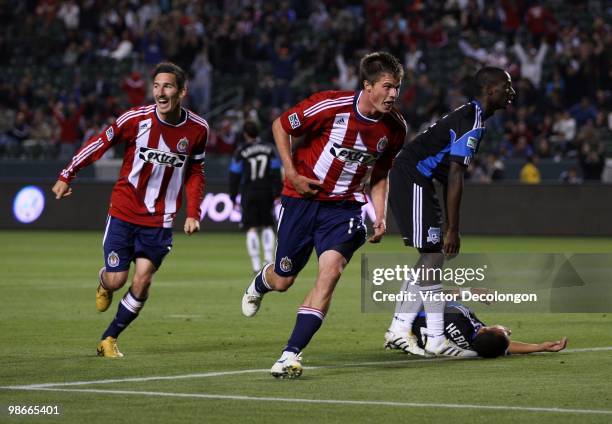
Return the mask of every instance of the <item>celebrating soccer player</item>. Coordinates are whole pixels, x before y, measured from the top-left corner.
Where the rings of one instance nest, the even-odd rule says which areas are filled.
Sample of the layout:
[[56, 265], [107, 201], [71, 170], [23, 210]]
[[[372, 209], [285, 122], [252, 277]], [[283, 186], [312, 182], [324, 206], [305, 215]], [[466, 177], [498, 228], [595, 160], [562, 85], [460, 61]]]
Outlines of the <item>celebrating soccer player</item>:
[[[405, 121], [393, 106], [398, 97], [404, 70], [398, 60], [388, 53], [376, 52], [363, 57], [360, 64], [360, 79], [364, 87], [358, 91], [330, 91], [317, 93], [284, 112], [273, 124], [273, 134], [285, 171], [285, 175], [275, 263], [264, 266], [247, 289], [242, 302], [242, 313], [248, 317], [255, 315], [265, 294], [270, 291], [285, 291], [292, 285], [296, 277], [306, 264], [314, 247], [318, 256], [318, 275], [314, 285], [299, 308], [294, 329], [280, 357], [271, 370], [272, 376], [293, 378], [301, 376], [300, 354], [320, 327], [329, 307], [334, 289], [345, 267], [356, 250], [366, 241], [366, 227], [362, 220], [361, 207], [366, 201], [364, 186], [369, 183], [372, 201], [376, 216], [374, 232], [369, 241], [375, 243], [380, 241], [386, 230], [386, 207], [388, 191], [388, 173], [394, 157], [401, 147], [407, 132]], [[301, 138], [297, 146], [292, 146], [290, 137]]]
[[99, 159], [110, 147], [120, 143], [125, 143], [125, 154], [119, 177], [113, 189], [103, 243], [105, 266], [99, 271], [99, 284], [96, 294], [96, 308], [103, 313], [110, 306], [113, 293], [126, 283], [131, 261], [136, 263], [131, 286], [119, 304], [116, 316], [103, 334], [97, 349], [98, 356], [118, 358], [124, 356], [117, 348], [117, 337], [136, 318], [146, 302], [153, 276], [172, 247], [172, 230], [173, 220], [181, 202], [183, 186], [187, 197], [187, 217], [184, 224], [184, 232], [189, 235], [199, 230], [200, 208], [204, 192], [204, 181], [203, 163], [209, 130], [206, 121], [192, 112], [180, 107], [186, 92], [186, 79], [184, 70], [171, 63], [159, 63], [153, 71], [153, 94], [156, 104], [131, 109], [123, 114], [110, 126], [83, 145], [60, 175], [52, 190], [58, 200], [72, 193], [70, 183], [79, 170]]
[[[230, 198], [235, 205], [237, 195], [240, 190], [241, 197], [240, 202], [242, 214], [241, 227], [246, 230], [246, 240], [247, 250], [251, 260], [253, 273], [259, 272], [261, 268], [260, 245], [263, 246], [264, 259], [268, 263], [272, 262], [273, 252], [275, 243], [274, 224], [274, 201], [280, 195], [281, 183], [280, 172], [281, 164], [273, 144], [260, 139], [259, 134], [259, 127], [254, 121], [247, 121], [243, 127], [245, 142], [236, 149], [230, 165]], [[258, 233], [261, 229], [261, 244]]]
[[[416, 266], [434, 270], [442, 266], [444, 255], [455, 256], [460, 249], [459, 226], [459, 210], [463, 187], [464, 172], [477, 151], [484, 132], [484, 121], [500, 109], [511, 103], [515, 95], [510, 75], [500, 68], [485, 67], [478, 71], [474, 78], [475, 94], [471, 101], [440, 119], [405, 146], [399, 154], [390, 173], [390, 205], [401, 232], [405, 244], [416, 248], [422, 254]], [[474, 356], [474, 352], [461, 348], [444, 336], [444, 301], [434, 295], [443, 289], [440, 283], [432, 278], [419, 281], [406, 281], [402, 290], [415, 292], [420, 290], [424, 296], [415, 296], [417, 302], [406, 302], [397, 306], [391, 325], [385, 335], [385, 342], [411, 353], [422, 355], [429, 354], [447, 356]], [[412, 324], [420, 309], [421, 298], [426, 314], [428, 336], [425, 351], [416, 344], [416, 338], [412, 332]], [[446, 214], [446, 231], [442, 234], [442, 213], [433, 182], [434, 178], [444, 186]]]

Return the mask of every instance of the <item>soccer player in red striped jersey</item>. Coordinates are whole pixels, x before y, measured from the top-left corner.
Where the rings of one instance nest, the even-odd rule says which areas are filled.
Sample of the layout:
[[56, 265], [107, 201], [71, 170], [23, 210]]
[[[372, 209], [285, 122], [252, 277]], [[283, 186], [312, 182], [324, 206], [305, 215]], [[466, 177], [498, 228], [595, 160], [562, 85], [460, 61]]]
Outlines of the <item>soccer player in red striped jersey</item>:
[[[272, 375], [278, 378], [293, 378], [301, 376], [300, 354], [320, 327], [329, 307], [334, 289], [345, 267], [354, 253], [366, 241], [366, 228], [362, 220], [361, 207], [366, 201], [364, 189], [368, 184], [376, 217], [370, 242], [378, 243], [386, 232], [387, 176], [395, 156], [403, 144], [407, 130], [406, 123], [393, 105], [398, 98], [403, 69], [398, 60], [388, 53], [377, 52], [365, 56], [360, 62], [360, 79], [364, 87], [357, 91], [329, 91], [317, 93], [285, 111], [272, 125], [273, 134], [285, 171], [285, 175], [275, 263], [264, 266], [247, 289], [242, 302], [243, 315], [253, 316], [259, 308], [263, 295], [270, 291], [285, 291], [292, 285], [296, 277], [306, 264], [314, 247], [318, 257], [319, 271], [314, 287], [307, 295], [298, 311], [295, 327], [280, 358], [271, 369]], [[300, 140], [296, 146], [291, 146], [291, 138]]]
[[126, 283], [131, 262], [135, 262], [135, 270], [130, 288], [120, 302], [116, 316], [102, 336], [97, 351], [99, 356], [123, 357], [117, 346], [117, 337], [138, 315], [145, 303], [153, 276], [172, 247], [172, 226], [175, 215], [181, 204], [183, 188], [186, 192], [187, 214], [183, 229], [188, 236], [198, 231], [205, 183], [203, 162], [209, 129], [205, 120], [180, 105], [186, 93], [186, 73], [175, 64], [165, 62], [157, 65], [152, 73], [155, 104], [131, 109], [124, 113], [111, 125], [83, 145], [60, 175], [52, 189], [58, 200], [73, 194], [70, 184], [79, 170], [99, 159], [111, 146], [125, 144], [124, 157], [118, 180], [113, 188], [103, 244], [105, 266], [99, 271], [99, 284], [96, 294], [96, 308], [103, 313], [110, 306], [113, 292], [123, 287]]

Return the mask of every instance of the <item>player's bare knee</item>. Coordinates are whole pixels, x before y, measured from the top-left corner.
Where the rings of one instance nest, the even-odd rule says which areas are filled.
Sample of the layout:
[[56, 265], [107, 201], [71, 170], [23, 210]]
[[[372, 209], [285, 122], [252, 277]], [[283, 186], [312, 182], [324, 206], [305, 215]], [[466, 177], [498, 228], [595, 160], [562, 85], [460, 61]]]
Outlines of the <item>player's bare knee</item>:
[[289, 289], [293, 284], [295, 280], [295, 276], [281, 277], [283, 276], [276, 276], [274, 283], [274, 288], [276, 291], [283, 292]]
[[152, 275], [150, 274], [135, 274], [133, 277], [132, 282], [132, 286], [139, 289], [140, 290], [146, 290], [151, 285], [152, 279]]
[[124, 271], [122, 272], [104, 272], [102, 276], [104, 287], [107, 289], [115, 291], [123, 287], [126, 282], [128, 277], [128, 271]]

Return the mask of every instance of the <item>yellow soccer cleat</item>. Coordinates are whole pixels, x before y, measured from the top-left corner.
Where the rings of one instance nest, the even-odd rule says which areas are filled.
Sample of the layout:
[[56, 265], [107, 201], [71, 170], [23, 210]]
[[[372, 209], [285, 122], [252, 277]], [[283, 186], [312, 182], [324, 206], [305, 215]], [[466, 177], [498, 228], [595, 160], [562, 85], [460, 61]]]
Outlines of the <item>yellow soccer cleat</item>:
[[105, 268], [104, 267], [100, 270], [99, 275], [100, 282], [96, 292], [96, 309], [101, 312], [103, 312], [107, 310], [111, 304], [113, 296], [113, 292], [104, 288], [102, 284], [102, 274]]
[[118, 350], [117, 343], [117, 339], [113, 337], [109, 336], [102, 340], [101, 340], [97, 348], [97, 355], [102, 357], [117, 358], [122, 358], [124, 355]]

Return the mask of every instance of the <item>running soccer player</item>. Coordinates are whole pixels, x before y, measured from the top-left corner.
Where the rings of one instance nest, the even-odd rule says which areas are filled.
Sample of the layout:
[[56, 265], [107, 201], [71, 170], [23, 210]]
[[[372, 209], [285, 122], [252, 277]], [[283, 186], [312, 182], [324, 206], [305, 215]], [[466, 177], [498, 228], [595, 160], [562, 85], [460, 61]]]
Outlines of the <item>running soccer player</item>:
[[[261, 270], [260, 245], [263, 249], [265, 263], [271, 263], [273, 259], [273, 253], [275, 242], [275, 235], [273, 230], [274, 220], [274, 200], [279, 197], [282, 185], [280, 174], [281, 163], [277, 155], [273, 144], [263, 141], [259, 137], [259, 127], [255, 122], [247, 121], [243, 127], [245, 142], [236, 149], [230, 165], [230, 198], [235, 205], [239, 190], [241, 195], [240, 206], [242, 213], [241, 227], [246, 230], [246, 240], [247, 250], [250, 257], [254, 274]], [[261, 244], [259, 236], [258, 231], [261, 231]]]
[[103, 244], [105, 266], [99, 271], [99, 284], [96, 294], [96, 308], [103, 313], [111, 304], [113, 292], [122, 288], [127, 281], [130, 263], [136, 262], [131, 286], [119, 304], [116, 316], [103, 334], [97, 348], [98, 356], [117, 358], [124, 356], [117, 347], [117, 337], [138, 315], [146, 301], [153, 276], [172, 247], [172, 226], [175, 215], [181, 204], [183, 187], [187, 197], [187, 217], [184, 224], [184, 232], [188, 235], [198, 231], [205, 183], [203, 163], [209, 130], [206, 121], [180, 105], [186, 93], [186, 79], [184, 70], [171, 63], [159, 63], [152, 73], [155, 104], [131, 109], [123, 114], [111, 125], [83, 145], [60, 175], [52, 189], [58, 200], [73, 194], [70, 184], [80, 169], [96, 161], [111, 147], [120, 143], [125, 145], [124, 157], [118, 180], [113, 188]]
[[[511, 330], [500, 325], [488, 326], [478, 319], [472, 310], [458, 302], [448, 302], [445, 308], [444, 317], [445, 323], [444, 332], [447, 338], [463, 349], [475, 351], [479, 357], [492, 358], [510, 354], [522, 354], [538, 352], [559, 352], [567, 347], [567, 338], [563, 337], [557, 341], [547, 341], [535, 344], [510, 340]], [[427, 342], [426, 313], [421, 309], [412, 325], [412, 332], [415, 336], [419, 347], [424, 348]], [[401, 349], [401, 347], [387, 340], [384, 347], [390, 349]]]
[[[497, 110], [506, 108], [512, 101], [515, 95], [510, 75], [500, 68], [484, 67], [474, 77], [475, 95], [472, 100], [443, 117], [419, 135], [411, 142], [406, 144], [398, 156], [390, 173], [390, 206], [401, 232], [405, 245], [415, 247], [421, 255], [416, 267], [435, 269], [442, 267], [444, 255], [452, 257], [458, 253], [460, 248], [459, 227], [459, 210], [463, 187], [464, 172], [478, 150], [484, 131], [484, 122]], [[423, 303], [427, 316], [428, 335], [425, 350], [433, 355], [454, 356], [473, 356], [473, 352], [460, 348], [444, 336], [444, 303], [436, 294], [442, 291], [441, 283], [432, 278], [419, 281], [406, 281], [402, 290], [411, 291], [420, 290], [426, 299]], [[410, 330], [421, 306], [405, 302], [397, 307], [391, 324], [385, 335], [386, 342], [393, 343], [412, 353], [422, 355], [424, 351], [416, 344], [416, 338]], [[442, 212], [434, 187], [434, 179], [443, 185], [445, 194], [446, 230], [442, 234]]]
[[[406, 123], [393, 106], [398, 97], [403, 70], [399, 61], [389, 53], [377, 52], [362, 57], [359, 73], [363, 88], [357, 91], [329, 91], [317, 93], [287, 110], [274, 122], [272, 128], [277, 148], [285, 170], [285, 176], [275, 261], [263, 267], [246, 290], [242, 302], [242, 313], [249, 318], [257, 313], [264, 295], [271, 291], [286, 291], [306, 264], [314, 247], [318, 257], [318, 275], [314, 285], [298, 310], [295, 326], [279, 360], [272, 366], [271, 373], [276, 378], [294, 378], [301, 376], [302, 370], [300, 354], [320, 327], [328, 310], [335, 287], [344, 269], [354, 253], [366, 240], [366, 227], [362, 220], [361, 207], [366, 201], [364, 186], [369, 183], [372, 202], [375, 212], [374, 233], [368, 241], [378, 243], [386, 232], [386, 208], [388, 188], [388, 175], [393, 159], [402, 146], [407, 130]], [[302, 138], [292, 154], [290, 137]]]

